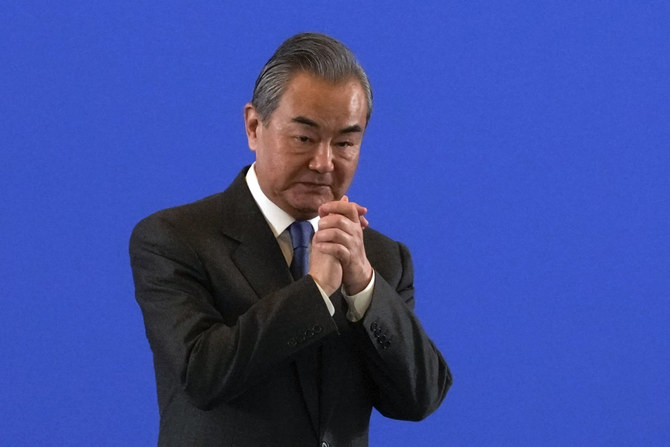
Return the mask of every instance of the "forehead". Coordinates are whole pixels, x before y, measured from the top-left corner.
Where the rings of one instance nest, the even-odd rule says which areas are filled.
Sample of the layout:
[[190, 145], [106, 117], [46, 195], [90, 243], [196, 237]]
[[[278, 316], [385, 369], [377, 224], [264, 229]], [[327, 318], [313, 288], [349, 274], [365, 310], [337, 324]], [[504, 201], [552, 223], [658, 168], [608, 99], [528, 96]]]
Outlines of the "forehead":
[[298, 72], [289, 79], [276, 111], [283, 115], [287, 113], [290, 120], [296, 116], [305, 116], [314, 120], [330, 121], [335, 120], [340, 121], [344, 120], [349, 124], [357, 124], [364, 128], [366, 123], [367, 105], [366, 96], [359, 80], [353, 77], [338, 82], [334, 82], [303, 72]]

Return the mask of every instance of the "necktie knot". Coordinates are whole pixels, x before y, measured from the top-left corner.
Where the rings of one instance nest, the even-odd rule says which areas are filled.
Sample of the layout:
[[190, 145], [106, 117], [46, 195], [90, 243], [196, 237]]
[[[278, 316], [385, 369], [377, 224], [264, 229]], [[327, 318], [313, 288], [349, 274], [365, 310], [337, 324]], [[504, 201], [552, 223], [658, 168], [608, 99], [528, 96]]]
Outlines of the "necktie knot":
[[306, 221], [295, 221], [289, 226], [289, 230], [291, 237], [293, 248], [295, 251], [298, 248], [308, 248], [312, 237], [313, 232], [313, 228], [310, 222]]
[[293, 276], [296, 280], [308, 273], [309, 269], [309, 245], [314, 231], [310, 222], [306, 221], [296, 221], [289, 226], [289, 228], [293, 249], [293, 259], [291, 263], [290, 269]]

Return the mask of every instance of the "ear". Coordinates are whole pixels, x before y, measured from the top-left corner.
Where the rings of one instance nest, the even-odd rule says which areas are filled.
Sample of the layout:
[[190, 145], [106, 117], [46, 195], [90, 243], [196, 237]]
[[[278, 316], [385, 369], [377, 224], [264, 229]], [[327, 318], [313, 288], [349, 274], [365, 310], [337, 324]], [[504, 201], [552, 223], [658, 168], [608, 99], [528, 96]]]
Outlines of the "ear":
[[261, 125], [259, 117], [255, 107], [249, 103], [244, 106], [244, 113], [245, 129], [248, 140], [248, 145], [251, 150], [255, 152], [257, 147], [258, 136], [258, 132]]

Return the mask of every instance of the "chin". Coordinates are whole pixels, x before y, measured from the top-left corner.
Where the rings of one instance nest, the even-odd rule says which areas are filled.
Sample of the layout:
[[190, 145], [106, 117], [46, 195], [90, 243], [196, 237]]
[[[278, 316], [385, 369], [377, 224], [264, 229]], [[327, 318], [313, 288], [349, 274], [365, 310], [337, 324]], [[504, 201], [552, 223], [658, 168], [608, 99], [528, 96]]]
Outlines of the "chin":
[[318, 207], [315, 209], [311, 207], [302, 207], [300, 208], [292, 208], [295, 210], [290, 214], [297, 220], [308, 220], [313, 218], [318, 215]]
[[301, 216], [301, 219], [310, 219], [317, 216], [319, 207], [323, 204], [333, 200], [334, 200], [331, 195], [326, 196], [320, 196], [302, 197], [301, 200], [295, 200], [290, 203], [291, 207]]

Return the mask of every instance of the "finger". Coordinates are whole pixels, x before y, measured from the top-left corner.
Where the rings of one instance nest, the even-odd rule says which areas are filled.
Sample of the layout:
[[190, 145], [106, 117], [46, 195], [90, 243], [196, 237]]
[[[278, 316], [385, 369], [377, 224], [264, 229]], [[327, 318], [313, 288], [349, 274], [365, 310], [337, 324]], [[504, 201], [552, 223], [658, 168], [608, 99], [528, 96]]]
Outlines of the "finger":
[[318, 225], [318, 232], [327, 229], [332, 229], [341, 231], [352, 236], [361, 233], [361, 226], [360, 222], [355, 222], [340, 214], [328, 214], [328, 215], [320, 219]]
[[312, 248], [314, 250], [318, 250], [320, 253], [331, 256], [335, 258], [343, 265], [348, 265], [351, 259], [351, 253], [349, 249], [343, 245], [338, 243], [320, 241], [316, 243], [313, 243]]
[[361, 215], [368, 211], [363, 207], [354, 203], [343, 201], [331, 201], [321, 205], [319, 209], [319, 215], [323, 217], [329, 214], [339, 214], [344, 216], [354, 222], [359, 223]]
[[358, 204], [354, 204], [356, 205], [356, 209], [360, 217], [366, 214], [368, 210], [367, 209], [367, 208], [362, 206]]
[[[357, 209], [358, 215], [359, 213], [359, 218], [363, 216], [367, 213], [368, 209], [358, 204], [355, 204]], [[349, 199], [347, 195], [343, 195], [340, 201], [347, 202], [349, 202]]]
[[349, 233], [339, 228], [335, 227], [329, 228], [320, 228], [315, 234], [313, 239], [313, 243], [316, 242], [338, 243], [347, 247], [352, 247], [355, 243], [355, 237]]

